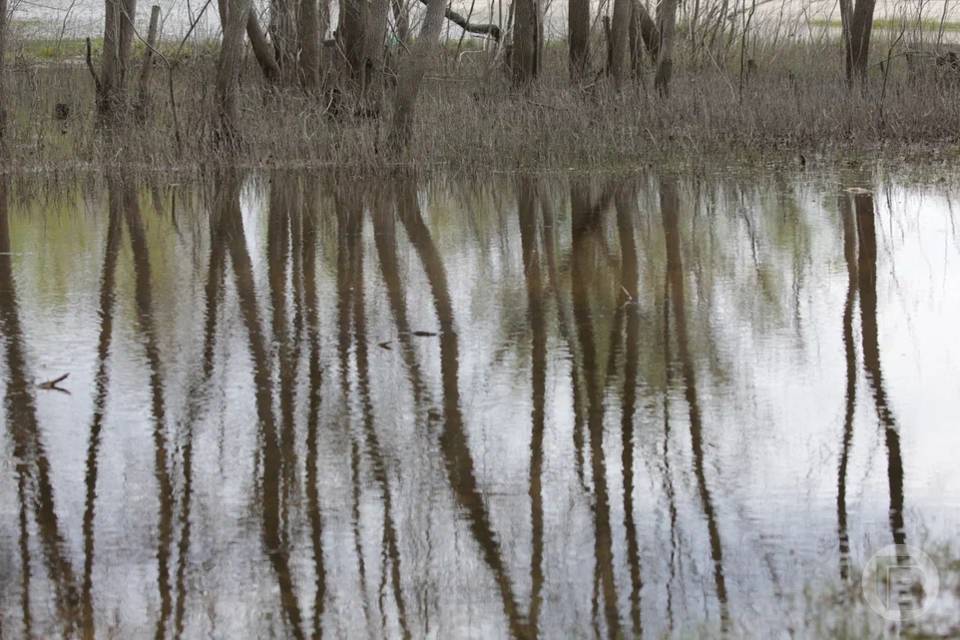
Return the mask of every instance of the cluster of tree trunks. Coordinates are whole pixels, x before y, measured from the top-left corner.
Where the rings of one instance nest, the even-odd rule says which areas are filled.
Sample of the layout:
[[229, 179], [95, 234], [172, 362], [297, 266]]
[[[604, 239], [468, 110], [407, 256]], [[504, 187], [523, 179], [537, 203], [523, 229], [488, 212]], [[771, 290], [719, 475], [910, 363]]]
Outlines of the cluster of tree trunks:
[[[300, 86], [309, 93], [318, 92], [324, 83], [322, 46], [330, 25], [328, 0], [270, 0], [269, 25], [263, 30], [251, 0], [217, 0], [223, 32], [216, 77], [217, 129], [223, 140], [235, 137], [239, 119], [238, 90], [245, 34], [266, 82], [271, 85]], [[403, 45], [409, 44], [409, 16], [402, 0], [339, 0], [339, 21], [330, 50], [337, 52], [329, 67], [337, 69], [338, 80], [358, 89], [359, 105], [369, 113], [378, 114], [391, 9], [396, 39]], [[655, 65], [655, 87], [662, 96], [668, 96], [672, 71], [678, 0], [660, 0], [654, 20], [641, 0], [614, 0], [612, 20], [605, 19], [608, 43], [606, 70], [619, 90], [638, 73], [645, 51]], [[415, 47], [401, 46], [399, 54], [405, 56], [399, 75], [392, 142], [403, 147], [410, 138], [414, 107], [431, 50], [436, 47], [444, 17], [469, 33], [487, 35], [499, 43], [502, 37], [499, 25], [474, 23], [439, 0], [420, 0], [428, 9]], [[105, 0], [104, 44], [99, 78], [87, 59], [97, 85], [97, 112], [107, 120], [123, 115], [131, 102], [128, 95], [136, 0]], [[541, 70], [544, 41], [542, 0], [512, 0], [512, 39], [506, 52], [515, 85], [524, 86], [536, 78]], [[840, 0], [847, 77], [850, 81], [865, 76], [875, 0]], [[572, 82], [582, 82], [590, 73], [590, 0], [568, 0], [569, 71]], [[149, 50], [141, 77], [138, 116], [142, 114], [148, 96], [146, 88], [150, 62]], [[7, 0], [0, 1], [0, 65], [3, 60]], [[4, 105], [0, 102], [0, 137], [3, 133]], [[377, 104], [372, 109], [364, 106], [370, 100]]]

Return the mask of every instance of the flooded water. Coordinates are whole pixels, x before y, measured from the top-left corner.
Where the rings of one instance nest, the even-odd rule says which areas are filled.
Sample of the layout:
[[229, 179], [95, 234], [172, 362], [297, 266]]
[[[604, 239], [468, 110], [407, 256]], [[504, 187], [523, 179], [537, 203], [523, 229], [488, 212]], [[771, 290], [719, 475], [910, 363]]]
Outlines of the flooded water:
[[960, 588], [950, 582], [960, 524], [960, 341], [960, 237], [952, 187], [916, 185], [889, 175], [768, 174], [503, 177], [475, 183], [459, 180], [353, 182], [306, 174], [220, 175], [201, 183], [137, 182], [118, 175], [64, 184], [19, 178], [0, 188], [0, 394], [0, 634], [4, 637], [500, 637], [827, 636], [859, 610], [868, 624], [886, 622], [857, 603], [860, 572], [874, 553], [895, 542], [928, 553], [941, 571], [939, 593], [912, 592], [912, 608], [933, 605], [922, 620], [942, 632], [957, 623]]

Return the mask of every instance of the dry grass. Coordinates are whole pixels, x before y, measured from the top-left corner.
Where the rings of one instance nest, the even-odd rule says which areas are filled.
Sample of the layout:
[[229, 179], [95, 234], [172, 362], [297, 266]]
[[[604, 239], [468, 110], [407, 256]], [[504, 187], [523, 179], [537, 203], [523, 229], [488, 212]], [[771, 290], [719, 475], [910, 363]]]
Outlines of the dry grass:
[[[131, 123], [109, 132], [96, 127], [91, 79], [82, 64], [17, 64], [9, 72], [11, 123], [2, 166], [21, 171], [121, 164], [152, 168], [194, 168], [214, 164], [294, 167], [334, 165], [366, 172], [399, 165], [458, 170], [627, 166], [670, 159], [680, 162], [715, 161], [736, 157], [739, 161], [819, 155], [933, 153], [955, 157], [960, 136], [960, 73], [929, 63], [914, 69], [885, 42], [874, 43], [876, 60], [892, 60], [887, 77], [876, 63], [864, 88], [849, 90], [842, 75], [840, 50], [837, 42], [750, 42], [746, 57], [757, 61], [757, 71], [741, 78], [738, 52], [730, 48], [724, 61], [702, 56], [695, 64], [681, 53], [669, 99], [653, 94], [648, 70], [631, 88], [616, 94], [602, 75], [587, 86], [572, 87], [567, 79], [565, 47], [548, 46], [541, 80], [521, 92], [482, 54], [466, 56], [460, 64], [447, 55], [420, 97], [412, 147], [398, 156], [385, 148], [392, 89], [387, 85], [381, 118], [356, 117], [347, 98], [339, 116], [331, 115], [328, 98], [309, 97], [298, 90], [266, 90], [251, 60], [242, 80], [241, 146], [225, 150], [216, 145], [212, 129], [214, 56], [200, 55], [181, 64], [173, 76], [181, 142], [178, 147], [167, 89], [167, 70], [159, 64], [152, 89], [154, 109], [146, 124]], [[67, 120], [55, 119], [58, 102], [69, 106]]]

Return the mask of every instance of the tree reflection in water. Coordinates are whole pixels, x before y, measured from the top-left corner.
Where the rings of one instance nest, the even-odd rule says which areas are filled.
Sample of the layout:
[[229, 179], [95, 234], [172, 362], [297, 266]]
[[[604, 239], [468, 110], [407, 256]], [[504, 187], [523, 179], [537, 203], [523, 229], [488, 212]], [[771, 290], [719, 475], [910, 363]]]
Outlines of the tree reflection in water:
[[[886, 454], [887, 536], [900, 545], [907, 540], [904, 418], [892, 409], [895, 384], [881, 365], [883, 255], [878, 253], [877, 207], [869, 193], [839, 198], [840, 224], [768, 214], [762, 193], [666, 176], [548, 178], [518, 175], [490, 188], [420, 182], [410, 177], [358, 182], [304, 173], [273, 173], [268, 183], [223, 171], [201, 187], [173, 186], [170, 213], [158, 187], [143, 191], [130, 176], [107, 176], [103, 211], [91, 227], [68, 203], [64, 219], [93, 238], [86, 256], [65, 241], [46, 250], [77, 265], [71, 289], [82, 303], [50, 310], [94, 331], [76, 333], [75, 394], [57, 404], [32, 383], [52, 348], [40, 307], [47, 275], [15, 245], [38, 222], [11, 214], [11, 186], [0, 182], [0, 311], [4, 380], [4, 444], [13, 460], [0, 503], [13, 517], [0, 534], [16, 552], [3, 557], [2, 630], [7, 635], [96, 637], [151, 629], [156, 638], [213, 635], [456, 637], [660, 636], [674, 632], [738, 633], [760, 611], [774, 628], [779, 596], [802, 593], [804, 576], [772, 585], [755, 558], [763, 552], [784, 569], [831, 546], [845, 583], [857, 561], [851, 534], [865, 516], [849, 499], [872, 470], [853, 445], [869, 426], [858, 412], [858, 350]], [[795, 426], [793, 415], [762, 395], [763, 353], [765, 343], [798, 355], [790, 375], [806, 375], [818, 337], [816, 317], [798, 321], [804, 296], [826, 300], [839, 311], [838, 368], [816, 373], [846, 379], [835, 391], [840, 423], [809, 433], [837, 451], [825, 509], [812, 505], [808, 531], [790, 531], [745, 482], [787, 462], [769, 459], [761, 443], [772, 417]], [[799, 267], [843, 260], [843, 296], [829, 299], [832, 274]], [[75, 412], [88, 412], [75, 460], [66, 426]], [[742, 352], [745, 333], [756, 349]]]

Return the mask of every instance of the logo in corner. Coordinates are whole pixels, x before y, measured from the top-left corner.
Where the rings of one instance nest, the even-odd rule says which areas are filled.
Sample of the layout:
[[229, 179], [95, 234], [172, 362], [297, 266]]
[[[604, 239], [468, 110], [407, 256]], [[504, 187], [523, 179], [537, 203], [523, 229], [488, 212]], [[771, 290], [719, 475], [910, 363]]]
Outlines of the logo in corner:
[[895, 622], [906, 622], [919, 619], [929, 610], [938, 594], [940, 586], [939, 573], [933, 561], [921, 550], [905, 545], [890, 545], [873, 554], [867, 562], [861, 577], [863, 595], [868, 606], [884, 619]]

